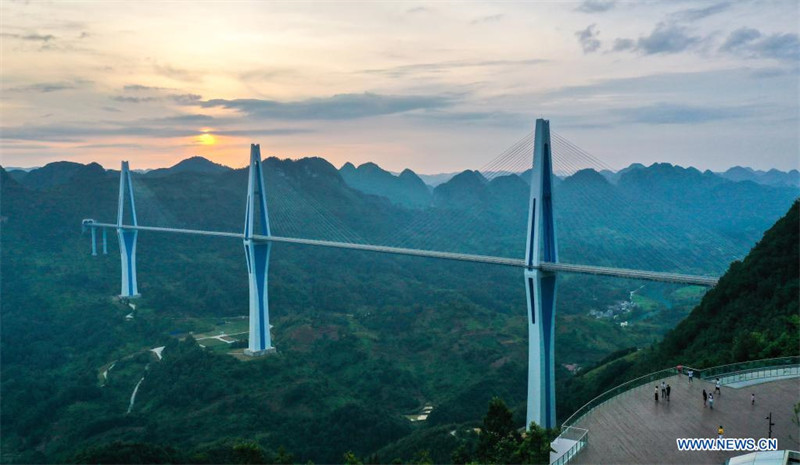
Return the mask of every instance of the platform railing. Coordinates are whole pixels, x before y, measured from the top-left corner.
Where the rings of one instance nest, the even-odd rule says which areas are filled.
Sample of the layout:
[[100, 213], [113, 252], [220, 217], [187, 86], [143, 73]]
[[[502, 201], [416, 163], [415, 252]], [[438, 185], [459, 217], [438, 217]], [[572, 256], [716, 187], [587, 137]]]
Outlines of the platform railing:
[[[800, 356], [792, 356], [741, 362], [701, 369], [683, 365], [679, 368], [669, 368], [645, 375], [626, 382], [604, 392], [591, 400], [578, 409], [566, 420], [562, 424], [562, 432], [571, 429], [580, 429], [573, 426], [583, 417], [599, 406], [621, 394], [625, 393], [643, 385], [679, 374], [685, 374], [690, 370], [694, 370], [694, 376], [700, 379], [707, 380], [719, 377], [721, 382], [725, 379], [724, 384], [755, 379], [800, 375]], [[574, 446], [575, 451], [571, 455], [565, 454], [553, 464], [564, 465], [582, 449], [588, 441], [588, 430], [582, 443]]]
[[[699, 370], [699, 375], [701, 379], [711, 379], [742, 375], [744, 380], [770, 377], [783, 376], [777, 372], [784, 370], [788, 370], [786, 375], [796, 374], [800, 363], [800, 356], [790, 356], [735, 363], [713, 367], [706, 369]], [[760, 372], [764, 372], [764, 376], [756, 376]], [[792, 373], [789, 372], [793, 367], [795, 371]]]
[[578, 454], [583, 447], [588, 443], [588, 430], [586, 429], [574, 427], [565, 427], [561, 432], [559, 438], [576, 441], [576, 443], [568, 450], [550, 465], [565, 465], [574, 457]]
[[[566, 428], [572, 426], [579, 419], [607, 401], [623, 393], [631, 390], [637, 387], [657, 381], [678, 374], [678, 368], [668, 368], [633, 379], [602, 393], [585, 404], [581, 407], [566, 420], [562, 424], [562, 428]], [[693, 369], [685, 366], [682, 369]]]
[[754, 368], [738, 372], [720, 375], [720, 384], [725, 385], [767, 378], [796, 377], [800, 376], [800, 365], [784, 365], [780, 366], [763, 368]]

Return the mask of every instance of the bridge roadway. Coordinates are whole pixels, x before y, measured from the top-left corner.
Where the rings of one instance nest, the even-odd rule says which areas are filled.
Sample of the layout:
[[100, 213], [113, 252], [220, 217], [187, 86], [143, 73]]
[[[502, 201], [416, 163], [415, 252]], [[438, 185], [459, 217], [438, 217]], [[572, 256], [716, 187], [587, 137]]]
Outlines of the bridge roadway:
[[[521, 268], [528, 268], [522, 259], [414, 249], [373, 245], [347, 243], [321, 240], [274, 236], [253, 235], [253, 241], [263, 241], [366, 251], [410, 256], [436, 258], [449, 260], [480, 263]], [[543, 262], [537, 267], [531, 268], [547, 272], [557, 272], [607, 276], [632, 279], [712, 287], [717, 284], [719, 278], [703, 276], [639, 270], [560, 263]], [[225, 232], [145, 226], [122, 225], [120, 229], [236, 238], [244, 240], [244, 233]], [[92, 220], [84, 220], [84, 227], [117, 229], [117, 224], [99, 223]]]

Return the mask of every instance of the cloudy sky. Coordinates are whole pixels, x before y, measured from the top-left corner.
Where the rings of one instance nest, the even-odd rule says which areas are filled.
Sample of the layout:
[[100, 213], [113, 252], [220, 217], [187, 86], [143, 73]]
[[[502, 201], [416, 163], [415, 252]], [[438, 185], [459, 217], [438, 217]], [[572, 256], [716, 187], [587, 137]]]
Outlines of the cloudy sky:
[[536, 117], [550, 118], [552, 129], [614, 168], [663, 161], [717, 170], [740, 164], [760, 169], [798, 167], [800, 46], [798, 1], [665, 2], [588, 0], [583, 2], [442, 3], [392, 2], [68, 2], [4, 1], [0, 4], [2, 165], [36, 167], [55, 160], [96, 161], [110, 168], [127, 158], [135, 169], [166, 166], [197, 154], [233, 166], [246, 165], [249, 142], [261, 143], [262, 154], [286, 157], [322, 156], [336, 165], [374, 161], [392, 171], [409, 167], [423, 174], [480, 167], [530, 131]]

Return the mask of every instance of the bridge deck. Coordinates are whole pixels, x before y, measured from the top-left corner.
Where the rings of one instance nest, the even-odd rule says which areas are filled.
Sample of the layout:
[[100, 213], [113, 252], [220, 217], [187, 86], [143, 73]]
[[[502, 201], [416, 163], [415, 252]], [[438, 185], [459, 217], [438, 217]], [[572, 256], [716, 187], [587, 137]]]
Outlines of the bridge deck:
[[[363, 244], [358, 244], [310, 239], [274, 236], [253, 235], [252, 240], [258, 242], [275, 242], [324, 247], [357, 250], [410, 256], [425, 257], [524, 268], [529, 268], [524, 259], [436, 251]], [[713, 277], [661, 272], [572, 264], [543, 262], [539, 265], [531, 268], [547, 272], [560, 272], [618, 277], [622, 278], [705, 286], [713, 286], [717, 284], [718, 279]], [[122, 229], [129, 230], [161, 232], [235, 238], [244, 239], [244, 234], [240, 233], [144, 226], [122, 225]], [[116, 224], [94, 222], [94, 220], [84, 220], [84, 226], [90, 228], [119, 228]]]
[[[749, 452], [679, 452], [674, 439], [681, 437], [716, 438], [718, 425], [723, 425], [726, 437], [732, 438], [751, 437], [756, 438], [767, 437], [768, 427], [766, 418], [772, 411], [774, 424], [772, 436], [778, 438], [778, 449], [799, 449], [800, 429], [791, 421], [793, 405], [800, 401], [800, 385], [797, 378], [772, 381], [739, 389], [723, 386], [721, 396], [716, 396], [713, 410], [703, 407], [701, 390], [713, 391], [714, 385], [697, 379], [690, 385], [686, 376], [674, 376], [665, 380], [672, 387], [670, 402], [654, 401], [654, 383], [635, 388], [600, 405], [574, 425], [588, 430], [588, 445], [569, 463], [582, 464], [608, 463], [623, 464], [649, 464], [653, 463], [674, 464], [699, 463], [722, 464], [726, 459]], [[751, 407], [750, 395], [753, 391], [756, 395], [756, 405]]]

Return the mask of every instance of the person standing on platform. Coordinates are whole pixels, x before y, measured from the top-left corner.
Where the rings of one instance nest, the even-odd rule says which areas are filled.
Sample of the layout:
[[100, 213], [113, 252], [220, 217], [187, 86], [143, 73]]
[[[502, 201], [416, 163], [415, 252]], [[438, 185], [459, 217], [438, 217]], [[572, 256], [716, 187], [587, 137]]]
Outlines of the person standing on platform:
[[667, 401], [670, 401], [670, 397], [671, 387], [668, 383], [666, 386], [666, 397]]
[[657, 403], [659, 399], [659, 389], [657, 384], [655, 387], [655, 391], [654, 396], [656, 404]]
[[691, 368], [689, 371], [688, 369], [688, 379], [689, 383], [692, 383], [693, 381], [693, 376], [694, 372]]
[[662, 399], [666, 400], [667, 395], [666, 394], [666, 385], [664, 381], [662, 379], [661, 386], [661, 395]]
[[709, 392], [708, 397], [708, 404], [711, 410], [713, 410], [714, 400], [713, 394]]
[[707, 393], [705, 389], [704, 388], [702, 393], [703, 399], [704, 408], [707, 404], [708, 395]]
[[751, 405], [754, 405], [755, 403], [755, 394], [753, 393], [751, 393]]
[[720, 387], [721, 387], [720, 379], [718, 378], [716, 378], [715, 385], [715, 392], [720, 395], [721, 395]]
[[718, 429], [718, 438], [721, 439], [724, 437], [724, 430], [722, 425], [720, 425]]

